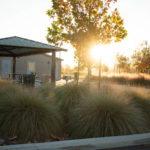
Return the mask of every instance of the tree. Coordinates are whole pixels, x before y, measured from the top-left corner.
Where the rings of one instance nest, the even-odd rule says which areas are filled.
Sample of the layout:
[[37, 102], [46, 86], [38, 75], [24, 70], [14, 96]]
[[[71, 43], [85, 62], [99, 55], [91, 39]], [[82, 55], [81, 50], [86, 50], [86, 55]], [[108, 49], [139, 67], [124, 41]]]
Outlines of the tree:
[[67, 64], [65, 66], [65, 73], [69, 73], [73, 71], [72, 70], [71, 67]]
[[121, 18], [117, 8], [110, 12], [111, 4], [117, 2], [117, 0], [52, 0], [52, 9], [48, 10], [47, 13], [52, 19], [53, 17], [53, 21], [48, 29], [47, 39], [49, 43], [52, 43], [56, 45], [62, 45], [63, 41], [64, 42], [72, 43], [71, 44], [76, 50], [75, 55], [75, 59], [78, 61], [79, 65], [83, 65], [89, 68], [91, 68], [90, 50], [93, 45], [101, 43], [102, 44], [110, 43], [112, 41], [118, 42], [125, 38], [127, 35], [127, 31], [124, 29], [123, 24], [123, 19]]
[[102, 67], [102, 72], [108, 72], [109, 70], [108, 66], [105, 64], [103, 64]]
[[117, 62], [117, 67], [119, 71], [119, 73], [122, 72], [130, 72], [130, 65], [129, 58], [123, 55], [116, 54], [118, 55], [116, 56]]
[[133, 67], [137, 70], [136, 71], [140, 72], [145, 73], [149, 72], [150, 68], [150, 46], [149, 48], [148, 43], [149, 42], [145, 41], [141, 44], [140, 44], [137, 50], [135, 50], [131, 58], [132, 58], [132, 63]]

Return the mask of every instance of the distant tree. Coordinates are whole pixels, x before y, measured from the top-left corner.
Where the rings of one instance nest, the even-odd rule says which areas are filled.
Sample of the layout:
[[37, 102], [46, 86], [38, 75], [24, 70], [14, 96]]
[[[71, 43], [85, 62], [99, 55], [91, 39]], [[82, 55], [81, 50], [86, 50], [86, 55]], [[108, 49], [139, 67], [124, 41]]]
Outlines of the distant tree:
[[108, 72], [109, 70], [108, 66], [105, 64], [103, 64], [102, 67], [102, 72]]
[[148, 42], [146, 41], [144, 42], [141, 44], [140, 44], [139, 48], [135, 51], [134, 52], [131, 58], [132, 58], [132, 64], [133, 66], [136, 70], [138, 72], [146, 73], [150, 71], [150, 47], [148, 46]]
[[73, 69], [75, 71], [73, 72], [78, 72], [78, 69], [80, 71], [84, 71], [85, 67], [81, 65], [80, 67], [77, 65], [75, 65]]
[[64, 73], [65, 71], [65, 67], [63, 65], [61, 68], [61, 72]]
[[134, 70], [137, 72], [142, 72], [143, 69], [142, 64], [142, 58], [143, 60], [142, 52], [140, 51], [135, 50], [132, 56], [131, 55], [132, 61], [132, 67], [136, 69]]
[[83, 65], [89, 68], [89, 73], [91, 67], [90, 50], [92, 46], [99, 43], [104, 44], [109, 43], [112, 41], [118, 42], [125, 38], [127, 35], [127, 31], [124, 29], [123, 24], [123, 19], [121, 18], [117, 8], [114, 10], [110, 10], [111, 6], [111, 4], [117, 2], [117, 0], [52, 0], [52, 9], [48, 10], [47, 13], [50, 18], [53, 18], [53, 21], [48, 29], [47, 39], [49, 43], [52, 43], [56, 45], [62, 45], [63, 41], [64, 42], [72, 43], [71, 44], [76, 50], [75, 55], [75, 59], [78, 61], [79, 65]]
[[71, 68], [67, 63], [64, 68], [65, 73], [69, 73], [73, 71], [72, 70]]
[[121, 55], [117, 54], [116, 58], [117, 62], [117, 66], [119, 73], [122, 72], [130, 72], [130, 65], [129, 58], [123, 55]]

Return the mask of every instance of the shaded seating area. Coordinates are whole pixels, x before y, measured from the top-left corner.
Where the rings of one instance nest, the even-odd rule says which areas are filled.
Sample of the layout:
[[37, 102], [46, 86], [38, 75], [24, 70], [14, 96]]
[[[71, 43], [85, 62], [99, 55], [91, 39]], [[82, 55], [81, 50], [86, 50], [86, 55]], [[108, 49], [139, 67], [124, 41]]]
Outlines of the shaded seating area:
[[39, 54], [52, 53], [52, 59], [51, 76], [51, 80], [55, 85], [56, 78], [55, 80], [56, 66], [56, 52], [64, 51], [68, 51], [67, 50], [59, 47], [57, 47], [47, 44], [35, 41], [23, 38], [15, 36], [11, 37], [5, 38], [0, 39], [0, 57], [12, 57], [12, 73], [8, 76], [12, 77], [13, 80], [18, 79], [23, 80], [22, 78], [26, 77], [23, 75], [16, 73], [16, 58], [18, 58], [26, 56], [35, 55]]
[[9, 74], [9, 78], [10, 80], [14, 78], [15, 78], [15, 82], [19, 84], [20, 84], [33, 87], [35, 86], [36, 76], [35, 74]]

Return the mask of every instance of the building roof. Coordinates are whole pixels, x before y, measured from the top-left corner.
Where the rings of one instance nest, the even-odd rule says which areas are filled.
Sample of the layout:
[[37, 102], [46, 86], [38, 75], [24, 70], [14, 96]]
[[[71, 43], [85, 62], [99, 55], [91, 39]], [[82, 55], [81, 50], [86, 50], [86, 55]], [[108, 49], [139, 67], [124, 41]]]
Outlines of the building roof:
[[23, 38], [15, 36], [11, 37], [5, 38], [0, 39], [0, 56], [17, 57], [32, 55], [36, 54], [49, 53], [55, 51], [55, 52], [60, 51], [66, 51], [68, 50], [58, 47], [57, 47], [47, 44], [35, 41]]
[[[64, 59], [57, 57], [56, 56], [56, 60], [60, 61], [64, 61]], [[52, 56], [47, 54], [44, 54], [44, 56], [51, 58], [52, 58]]]

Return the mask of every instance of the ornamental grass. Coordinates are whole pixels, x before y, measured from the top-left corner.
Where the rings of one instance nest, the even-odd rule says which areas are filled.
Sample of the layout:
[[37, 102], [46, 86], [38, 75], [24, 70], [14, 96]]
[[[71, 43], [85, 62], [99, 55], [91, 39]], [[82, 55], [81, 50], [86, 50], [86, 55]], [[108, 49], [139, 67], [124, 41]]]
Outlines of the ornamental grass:
[[127, 90], [125, 91], [125, 95], [129, 97], [130, 99], [130, 104], [135, 106], [143, 112], [144, 116], [144, 117], [146, 120], [149, 126], [150, 129], [150, 92], [147, 90], [141, 89], [137, 90], [137, 89], [135, 90]]
[[[31, 141], [43, 141], [47, 139], [49, 139], [54, 136], [62, 136], [63, 132], [63, 121], [58, 109], [53, 105], [48, 102], [41, 97], [41, 95], [30, 89], [31, 90], [24, 89], [16, 91], [16, 86], [14, 86], [15, 92], [5, 92], [5, 94], [1, 95], [0, 100], [0, 137], [5, 139], [9, 138], [16, 137], [18, 141], [24, 142]], [[13, 89], [13, 85], [11, 85], [12, 87], [11, 88]]]
[[83, 96], [87, 95], [89, 93], [89, 89], [87, 84], [85, 83], [83, 83], [78, 85], [76, 84], [69, 84], [59, 87], [55, 89], [55, 101], [56, 103], [59, 107], [64, 116], [64, 119], [67, 120], [68, 118], [68, 116], [72, 111], [76, 105], [78, 105]]
[[96, 137], [113, 136], [126, 135], [130, 134], [143, 133], [148, 131], [148, 128], [144, 115], [141, 110], [132, 105], [128, 104], [126, 100], [120, 95], [112, 89], [108, 87], [101, 87], [101, 89], [99, 92], [95, 93], [94, 92], [89, 96], [84, 97], [83, 99], [70, 116], [69, 125], [68, 123], [69, 133], [72, 138], [89, 138]]

